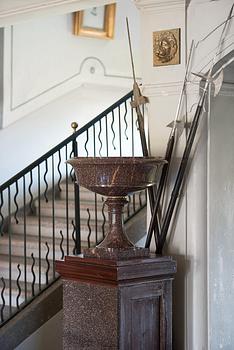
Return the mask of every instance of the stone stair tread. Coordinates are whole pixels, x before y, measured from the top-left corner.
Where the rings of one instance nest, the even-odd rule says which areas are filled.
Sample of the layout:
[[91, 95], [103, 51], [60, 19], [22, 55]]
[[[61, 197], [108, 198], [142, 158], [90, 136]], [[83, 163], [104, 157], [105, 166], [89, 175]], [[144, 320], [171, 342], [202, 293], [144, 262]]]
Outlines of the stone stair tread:
[[[56, 198], [55, 198], [54, 202], [54, 206], [57, 207], [67, 208], [66, 207], [66, 202], [64, 199]], [[81, 199], [80, 204], [82, 207], [94, 207], [95, 205], [95, 200], [92, 201], [88, 200], [82, 200]], [[48, 201], [41, 199], [40, 202], [40, 206], [43, 207], [52, 207], [53, 203], [52, 203], [53, 201], [49, 199]], [[68, 200], [68, 208], [72, 209], [75, 208], [75, 202], [72, 200]], [[97, 207], [102, 209], [104, 203], [97, 200], [97, 204], [96, 202]], [[37, 198], [34, 202], [36, 208], [37, 208], [39, 204], [39, 200]]]
[[[41, 216], [41, 220], [40, 221], [41, 227], [44, 227], [53, 226], [53, 219], [47, 216]], [[38, 225], [38, 216], [34, 215], [31, 215], [26, 217], [26, 222], [27, 226], [31, 226]], [[65, 218], [61, 217], [55, 217], [54, 223], [57, 226], [61, 225], [62, 228], [66, 228], [67, 222], [67, 221]], [[18, 224], [15, 222], [12, 223], [13, 228], [14, 227], [17, 225], [24, 225], [24, 217], [22, 216], [17, 216], [18, 222], [19, 220]], [[86, 225], [87, 223], [87, 219], [85, 219], [81, 218], [81, 225]], [[95, 224], [95, 220], [91, 219], [90, 222], [90, 224], [91, 226]], [[69, 226], [73, 227], [72, 226], [71, 221], [73, 220], [69, 219]], [[103, 220], [99, 220], [100, 224], [101, 226], [102, 224]]]
[[[27, 258], [31, 258], [31, 255], [33, 252], [34, 258], [39, 258], [39, 245], [38, 238], [34, 236], [27, 236], [26, 247], [26, 254]], [[11, 249], [13, 256], [17, 255], [19, 257], [23, 257], [25, 253], [24, 248], [24, 240], [22, 240], [20, 235], [14, 235], [14, 233], [11, 237], [12, 248]], [[40, 251], [42, 260], [46, 259], [46, 257], [48, 250], [46, 245], [46, 241], [48, 243], [49, 249], [48, 259], [52, 261], [53, 255], [53, 239], [52, 237], [44, 239], [41, 236], [41, 240]], [[61, 239], [55, 239], [54, 252], [56, 259], [60, 259], [67, 251], [67, 247], [66, 240], [63, 241], [62, 249], [64, 250], [62, 251], [60, 247]], [[8, 237], [1, 237], [0, 254], [2, 254], [7, 251], [8, 245]], [[70, 238], [68, 242], [69, 244], [69, 253], [72, 253], [75, 246], [74, 241]], [[92, 246], [95, 245], [91, 241]], [[0, 260], [0, 268], [1, 266], [1, 258]], [[32, 264], [32, 259], [31, 262]]]
[[[16, 268], [19, 263], [22, 266], [24, 266], [24, 258], [23, 256], [13, 255], [11, 257], [11, 261], [12, 265], [16, 266]], [[0, 275], [1, 273], [1, 267], [6, 266], [10, 267], [9, 266], [9, 256], [6, 254], [1, 253], [0, 256]], [[30, 257], [26, 257], [26, 264], [31, 267], [32, 263], [32, 258]], [[47, 266], [47, 264], [45, 260], [43, 259], [41, 259], [41, 266], [44, 268], [48, 267]], [[39, 259], [37, 258], [35, 258], [35, 266], [37, 267], [39, 263]], [[52, 265], [52, 262], [49, 258], [49, 261]]]
[[[26, 219], [26, 232], [27, 236], [31, 236], [38, 237], [38, 216], [28, 216]], [[53, 229], [53, 222], [51, 218], [47, 216], [43, 216], [41, 219], [41, 237], [47, 238], [48, 237], [52, 237]], [[55, 218], [54, 225], [55, 223], [55, 238], [61, 240], [60, 230], [62, 232], [65, 239], [67, 235], [67, 223], [66, 218]], [[21, 237], [24, 233], [24, 218], [19, 216], [18, 219], [18, 225], [16, 222], [12, 223], [12, 234], [15, 234]], [[82, 219], [80, 223], [81, 237], [81, 243], [87, 243], [87, 238], [89, 234], [89, 229], [87, 223], [87, 219]], [[91, 229], [90, 241], [95, 243], [95, 220], [90, 220], [89, 225]], [[103, 220], [98, 220], [97, 223], [98, 237], [101, 238], [103, 234]], [[69, 222], [68, 229], [68, 233], [71, 240], [72, 238], [72, 234], [74, 229], [72, 224]], [[3, 237], [0, 237], [0, 241], [4, 236], [8, 237], [8, 235], [4, 233]], [[107, 222], [104, 227], [106, 231], [108, 226]]]

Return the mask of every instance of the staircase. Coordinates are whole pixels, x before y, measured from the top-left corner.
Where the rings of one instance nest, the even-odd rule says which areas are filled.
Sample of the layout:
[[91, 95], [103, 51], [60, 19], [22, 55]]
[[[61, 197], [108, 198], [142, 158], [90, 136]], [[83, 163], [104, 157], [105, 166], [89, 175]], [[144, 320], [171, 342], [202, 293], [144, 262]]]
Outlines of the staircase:
[[[73, 156], [93, 157], [98, 156], [141, 156], [142, 152], [136, 115], [130, 104], [132, 97], [132, 91], [125, 96], [77, 131], [20, 172], [0, 186], [0, 327], [5, 323], [45, 289], [59, 278], [54, 268], [56, 259], [63, 259], [65, 255], [81, 253], [84, 247], [91, 247], [96, 245], [104, 238], [108, 225], [108, 217], [103, 198], [81, 187], [74, 183], [74, 173], [65, 161]], [[129, 202], [125, 209], [124, 218], [129, 237], [134, 243], [141, 238], [137, 229], [145, 220], [141, 210], [146, 204], [145, 192], [129, 196]], [[144, 235], [144, 228], [139, 232]], [[141, 212], [137, 218], [136, 214]]]
[[[9, 278], [9, 258], [7, 253], [9, 246], [9, 233], [5, 232], [1, 238], [0, 251], [0, 260], [1, 274], [4, 279], [6, 286], [4, 293], [4, 297], [7, 311], [9, 308], [11, 294], [11, 304], [12, 308], [16, 308], [29, 299], [40, 290], [44, 289], [54, 275], [57, 277], [53, 264], [53, 260], [63, 259], [65, 255], [75, 253], [76, 247], [74, 233], [75, 208], [74, 195], [74, 183], [68, 183], [68, 196], [66, 196], [66, 182], [60, 183], [60, 191], [57, 192], [54, 204], [49, 194], [46, 198], [35, 199], [33, 204], [34, 210], [34, 214], [28, 214], [26, 218], [27, 235], [25, 248], [24, 233], [25, 228], [24, 219], [21, 213], [17, 217], [17, 223], [12, 216], [11, 235], [11, 265], [12, 269], [11, 280], [11, 288]], [[107, 214], [104, 204], [104, 198], [80, 187], [80, 215], [81, 249], [94, 246], [98, 242], [102, 240], [108, 227]], [[146, 200], [144, 191], [138, 195], [135, 195], [125, 209], [124, 218], [126, 219], [143, 207]], [[39, 219], [40, 218], [40, 243], [38, 239]], [[131, 230], [131, 220], [128, 220], [127, 229]], [[68, 233], [69, 240], [64, 239], [65, 232]], [[24, 274], [25, 270], [27, 278], [25, 283]], [[67, 209], [68, 211], [69, 222], [67, 222]], [[52, 235], [53, 229], [54, 224], [54, 240]], [[39, 205], [40, 207], [40, 217], [39, 215]], [[0, 303], [0, 308], [4, 304]], [[42, 270], [39, 274], [39, 268]], [[33, 261], [35, 264], [33, 268]]]

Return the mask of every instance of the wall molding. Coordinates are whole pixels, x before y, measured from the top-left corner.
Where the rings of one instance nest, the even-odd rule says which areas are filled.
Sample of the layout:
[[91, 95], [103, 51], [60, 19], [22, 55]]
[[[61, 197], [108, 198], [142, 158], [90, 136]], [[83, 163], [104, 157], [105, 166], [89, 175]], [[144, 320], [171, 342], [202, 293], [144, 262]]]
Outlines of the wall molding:
[[[77, 72], [63, 80], [38, 93], [37, 95], [33, 96], [28, 99], [17, 104], [14, 104], [14, 67], [13, 63], [14, 59], [14, 26], [11, 26], [11, 38], [10, 69], [10, 111], [13, 112], [47, 94], [58, 89], [64, 85], [65, 87], [69, 82], [76, 81], [76, 87], [80, 86], [85, 82], [90, 83], [90, 78], [95, 81], [95, 74], [97, 73], [100, 80], [100, 74], [103, 78], [103, 80], [107, 79], [107, 83], [115, 85], [115, 80], [117, 83], [119, 86], [119, 80], [123, 80], [123, 86], [127, 84], [131, 84], [132, 80], [132, 76], [109, 74], [105, 65], [98, 57], [92, 56], [85, 57], [80, 64]], [[72, 89], [68, 88], [66, 92], [68, 92]], [[88, 75], [84, 76], [85, 72]], [[80, 82], [78, 81], [80, 78]]]
[[[143, 88], [144, 94], [150, 97], [178, 95], [180, 94], [182, 87], [183, 81], [176, 81], [174, 82], [165, 83], [153, 84], [143, 84]], [[186, 93], [190, 95], [198, 95], [199, 91], [199, 85], [189, 84], [188, 82], [187, 86]]]
[[21, 1], [21, 5], [18, 0], [12, 0], [9, 7], [9, 3], [7, 1], [1, 6], [0, 13], [0, 27], [18, 22], [22, 20], [33, 18], [41, 14], [49, 14], [53, 15], [72, 12], [84, 9], [89, 7], [102, 5], [107, 4], [113, 2], [113, 0], [46, 0], [38, 0], [35, 4], [35, 1], [27, 0]]
[[134, 0], [136, 5], [139, 10], [154, 11], [154, 10], [158, 12], [159, 11], [160, 13], [163, 12], [185, 9], [186, 3], [186, 1], [184, 0], [164, 0], [166, 1], [160, 0]]

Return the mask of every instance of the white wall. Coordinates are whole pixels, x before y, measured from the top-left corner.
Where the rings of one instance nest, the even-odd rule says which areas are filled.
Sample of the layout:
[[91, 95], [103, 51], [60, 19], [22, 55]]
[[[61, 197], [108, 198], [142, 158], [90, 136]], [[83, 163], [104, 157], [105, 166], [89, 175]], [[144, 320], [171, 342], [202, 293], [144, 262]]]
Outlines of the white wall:
[[[46, 16], [5, 27], [4, 40], [4, 92], [3, 115], [3, 127], [8, 125], [34, 110], [80, 86], [84, 82], [94, 82], [106, 85], [131, 86], [131, 79], [132, 75], [126, 31], [125, 16], [128, 16], [132, 30], [132, 38], [136, 61], [136, 72], [140, 75], [139, 62], [139, 15], [131, 0], [117, 3], [116, 17], [115, 36], [113, 40], [103, 40], [95, 38], [80, 37], [72, 35], [72, 14], [56, 16]], [[90, 72], [91, 66], [95, 69], [94, 74]]]
[[[205, 41], [198, 42], [203, 39], [208, 32], [220, 23], [225, 20], [230, 10], [233, 0], [218, 1], [198, 0], [185, 1], [181, 0], [135, 0], [141, 14], [142, 42], [142, 62], [147, 63], [142, 65], [143, 70], [142, 74], [144, 91], [145, 95], [150, 97], [149, 114], [149, 125], [151, 149], [154, 155], [164, 155], [167, 141], [170, 130], [165, 126], [174, 119], [184, 74], [185, 62], [192, 39], [198, 44], [193, 61], [193, 71], [197, 72], [201, 69], [206, 72], [217, 47], [220, 29]], [[208, 266], [210, 262], [207, 253], [209, 249], [209, 242], [207, 242], [207, 162], [208, 158], [207, 149], [207, 120], [203, 117], [202, 131], [190, 171], [187, 189], [183, 194], [183, 198], [179, 216], [176, 222], [176, 226], [171, 235], [167, 252], [175, 256], [178, 263], [178, 271], [174, 286], [175, 304], [174, 323], [174, 348], [180, 350], [202, 350], [213, 349], [213, 344], [209, 338], [210, 326], [208, 319], [208, 305], [211, 295], [207, 293], [209, 274]], [[181, 64], [175, 66], [153, 67], [152, 54], [152, 32], [159, 30], [168, 29], [180, 27], [182, 31], [181, 52], [182, 57]], [[234, 22], [233, 20], [223, 44], [220, 59], [234, 48]], [[198, 83], [189, 87], [187, 97], [187, 112], [198, 98]], [[177, 155], [181, 156], [184, 140], [181, 137]], [[218, 307], [212, 318], [218, 317]], [[193, 113], [187, 117], [191, 119]]]
[[71, 133], [70, 123], [75, 120], [79, 123], [79, 126], [83, 125], [122, 96], [132, 88], [132, 76], [126, 29], [125, 16], [129, 17], [137, 76], [140, 76], [139, 41], [139, 14], [131, 0], [127, 0], [117, 3], [115, 34], [114, 40], [103, 40], [91, 38], [74, 36], [72, 32], [72, 14], [67, 14], [55, 16], [47, 15], [35, 19], [24, 21], [4, 28], [4, 41], [2, 65], [4, 91], [1, 116], [3, 128], [0, 132], [0, 147], [5, 150], [0, 155], [1, 166], [0, 183], [5, 181], [66, 137]]
[[[210, 337], [210, 349], [215, 350], [223, 349], [230, 350], [234, 348], [234, 334], [233, 330], [234, 312], [233, 295], [234, 297], [234, 276], [233, 272], [234, 260], [234, 237], [233, 233], [234, 221], [234, 156], [233, 152], [234, 144], [234, 135], [233, 137], [234, 123], [233, 115], [234, 107], [234, 84], [231, 92], [221, 95], [212, 102], [212, 107], [210, 119], [210, 143], [209, 166], [209, 222], [208, 231], [209, 253], [209, 303]], [[234, 76], [234, 64], [232, 68]]]
[[88, 121], [96, 116], [129, 91], [123, 88], [104, 87], [99, 85], [95, 86], [87, 85], [89, 86], [83, 86], [64, 96], [37, 110], [0, 131], [0, 147], [3, 151], [0, 154], [1, 169], [0, 176], [0, 183], [4, 182], [52, 148], [62, 141], [72, 133], [71, 122], [77, 121], [80, 127], [86, 124]]

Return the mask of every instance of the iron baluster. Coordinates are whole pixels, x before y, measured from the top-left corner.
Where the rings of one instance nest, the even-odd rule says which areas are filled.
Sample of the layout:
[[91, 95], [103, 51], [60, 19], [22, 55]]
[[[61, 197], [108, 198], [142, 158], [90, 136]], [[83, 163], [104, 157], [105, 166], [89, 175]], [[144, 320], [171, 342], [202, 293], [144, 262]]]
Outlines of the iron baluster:
[[105, 115], [105, 120], [106, 134], [106, 155], [108, 158], [109, 153], [108, 142], [108, 128], [107, 115]]
[[103, 145], [101, 138], [102, 127], [101, 124], [101, 119], [99, 122], [99, 130], [98, 137], [100, 144], [99, 153], [100, 158], [101, 156], [101, 152]]
[[61, 163], [61, 152], [59, 148], [58, 153], [58, 159], [59, 159], [57, 168], [59, 176], [57, 187], [58, 187], [59, 192], [61, 192], [61, 188], [60, 184], [62, 179], [62, 174], [60, 169]]
[[[75, 180], [75, 176], [74, 171], [72, 168], [70, 171], [70, 176], [73, 183]], [[69, 159], [70, 158], [74, 156], [74, 154], [73, 149], [70, 153]]]
[[133, 195], [133, 211], [135, 214], [136, 209], [136, 205], [135, 192]]
[[[133, 107], [131, 107], [131, 130], [132, 136], [131, 134], [132, 138], [132, 157], [134, 157], [134, 152], [135, 154], [134, 149], [134, 118]], [[133, 99], [131, 96], [131, 101], [132, 103]]]
[[120, 106], [118, 106], [118, 110], [119, 122], [119, 154], [121, 158], [122, 155], [122, 146], [121, 131], [121, 119]]
[[49, 281], [49, 277], [50, 263], [48, 258], [50, 250], [49, 247], [47, 240], [45, 243], [47, 250], [45, 259], [46, 259], [47, 266], [46, 273], [46, 285], [48, 285]]
[[45, 169], [44, 178], [43, 176], [46, 187], [44, 193], [44, 197], [46, 201], [47, 203], [48, 201], [47, 193], [48, 189], [49, 185], [48, 187], [48, 181], [47, 183], [46, 177], [48, 173], [48, 161], [46, 158], [45, 163]]
[[27, 245], [26, 228], [26, 189], [25, 176], [23, 176], [23, 200], [24, 206], [23, 210], [24, 222], [24, 279], [25, 297], [25, 301], [27, 301]]
[[71, 222], [73, 229], [72, 234], [72, 238], [74, 242], [73, 255], [77, 254], [76, 253], [76, 241], [75, 234], [76, 230], [73, 219]]
[[105, 230], [106, 218], [104, 209], [105, 205], [104, 199], [102, 196], [102, 203], [103, 201], [102, 210], [103, 221], [102, 226], [102, 234], [104, 240], [105, 234]]
[[[97, 195], [98, 194], [94, 193], [94, 197], [95, 201], [94, 199], [95, 215], [95, 239], [97, 245], [98, 240], [98, 236], [97, 219]], [[95, 128], [95, 123], [93, 126], [94, 146], [94, 157], [96, 157], [96, 144], [95, 139], [96, 139], [95, 135], [96, 137]]]
[[[75, 204], [75, 218], [76, 238], [76, 254], [80, 254], [81, 252], [81, 246], [80, 227], [80, 193], [79, 184], [76, 182], [74, 182], [74, 186]], [[74, 157], [77, 157], [78, 155], [78, 147], [76, 137], [72, 142], [72, 146]], [[72, 126], [75, 134], [76, 131], [74, 131], [78, 128], [78, 124], [76, 123], [72, 123]], [[68, 251], [69, 253], [69, 249], [68, 247]]]
[[16, 187], [16, 191], [14, 197], [14, 201], [16, 208], [16, 212], [15, 210], [14, 216], [16, 223], [17, 225], [19, 221], [18, 222], [17, 216], [19, 208], [18, 205], [17, 201], [17, 197], [19, 192], [18, 185], [18, 181], [15, 182]]
[[64, 257], [64, 253], [63, 246], [64, 237], [61, 229], [60, 232], [61, 239], [60, 244], [60, 249], [62, 254], [61, 259], [65, 258]]
[[39, 267], [38, 265], [39, 271], [39, 291], [41, 291], [41, 198], [40, 181], [40, 163], [38, 166], [38, 202], [38, 251], [39, 261], [38, 260]]
[[31, 257], [33, 262], [32, 261], [31, 269], [32, 277], [33, 277], [31, 286], [32, 290], [32, 297], [36, 296], [35, 295], [35, 286], [36, 276], [34, 271], [35, 261], [34, 255], [35, 254], [31, 253]]
[[84, 146], [86, 153], [87, 158], [89, 155], [88, 151], [87, 146], [89, 139], [89, 129], [87, 129], [86, 134], [86, 141]]
[[6, 305], [4, 296], [4, 292], [6, 287], [5, 281], [3, 277], [1, 277], [1, 282], [2, 280], [3, 287], [1, 291], [1, 295], [2, 303], [0, 314], [1, 314], [1, 322], [4, 322], [4, 309]]
[[115, 141], [115, 139], [116, 135], [115, 137], [114, 124], [114, 110], [112, 110], [111, 113], [112, 113], [112, 117], [111, 128], [113, 134], [112, 143], [113, 149], [116, 150]]
[[125, 128], [124, 132], [126, 139], [127, 140], [128, 140], [127, 129], [128, 129], [128, 125], [126, 117], [127, 117], [127, 104], [125, 100], [124, 104], [125, 108], [124, 118]]
[[12, 244], [11, 239], [12, 238], [11, 235], [12, 228], [11, 227], [11, 198], [10, 185], [8, 188], [8, 226], [9, 250], [9, 258], [8, 256], [9, 262], [9, 308], [10, 316], [12, 313], [12, 265], [11, 244]]
[[3, 203], [3, 194], [1, 190], [0, 195], [0, 202], [1, 200], [0, 205], [0, 221], [1, 219], [0, 228], [0, 233], [2, 237], [3, 235], [4, 221], [4, 217], [2, 213], [2, 209], [4, 201]]
[[[69, 218], [68, 201], [68, 165], [67, 162], [65, 166], [66, 176], [65, 174], [66, 178], [66, 230], [67, 250], [67, 255], [69, 255], [69, 223]], [[68, 160], [68, 153], [67, 144], [65, 147], [65, 159]]]
[[18, 288], [18, 294], [16, 298], [16, 303], [18, 311], [20, 307], [19, 304], [19, 299], [21, 295], [21, 289], [19, 281], [21, 276], [21, 272], [20, 265], [19, 263], [17, 266], [18, 271], [18, 275], [16, 283]]
[[139, 204], [141, 208], [142, 206], [142, 196], [143, 192], [141, 190], [139, 193]]
[[29, 191], [30, 199], [29, 208], [30, 206], [31, 215], [33, 212], [33, 195], [31, 189], [33, 182], [32, 174], [32, 170], [30, 170], [30, 182], [28, 190]]
[[127, 216], [130, 217], [130, 211], [131, 201], [131, 197], [132, 196], [128, 195], [127, 211]]
[[91, 217], [89, 208], [87, 208], [88, 217], [87, 224], [89, 232], [88, 235], [87, 239], [88, 243], [88, 248], [92, 247], [91, 246], [90, 241], [91, 233], [92, 233], [90, 225], [90, 221]]
[[55, 181], [54, 164], [54, 155], [52, 155], [52, 250], [53, 268], [53, 278], [55, 278]]

